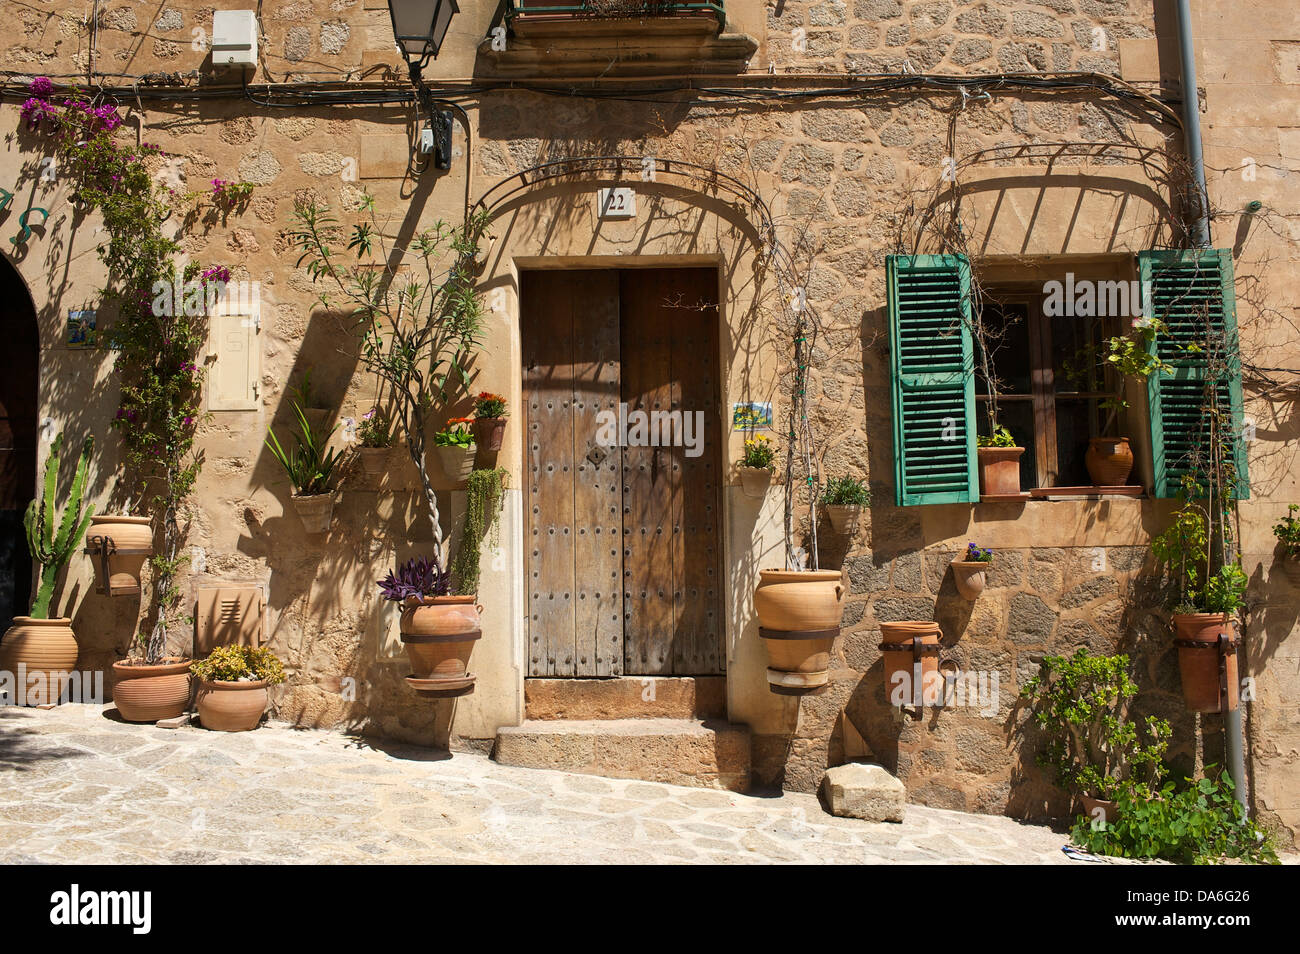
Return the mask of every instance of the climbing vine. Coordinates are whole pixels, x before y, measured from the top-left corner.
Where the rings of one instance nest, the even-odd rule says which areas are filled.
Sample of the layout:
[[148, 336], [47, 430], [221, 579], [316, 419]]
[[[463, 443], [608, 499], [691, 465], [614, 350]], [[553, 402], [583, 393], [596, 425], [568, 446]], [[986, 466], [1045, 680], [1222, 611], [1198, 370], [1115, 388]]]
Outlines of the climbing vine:
[[[20, 115], [27, 132], [47, 139], [58, 176], [72, 182], [71, 201], [82, 211], [99, 213], [107, 239], [98, 249], [110, 279], [101, 293], [104, 306], [116, 316], [108, 335], [122, 391], [113, 424], [122, 440], [125, 477], [117, 489], [124, 507], [150, 509], [160, 521], [161, 543], [152, 559], [152, 626], [141, 647], [146, 661], [157, 662], [166, 654], [168, 615], [180, 602], [174, 579], [182, 563], [180, 509], [200, 473], [202, 458], [193, 445], [199, 417], [203, 372], [197, 360], [206, 339], [206, 307], [189, 307], [189, 297], [170, 293], [188, 282], [205, 290], [230, 280], [226, 269], [190, 263], [177, 270], [178, 243], [164, 233], [163, 224], [171, 214], [173, 194], [156, 186], [149, 160], [166, 156], [158, 146], [147, 143], [138, 146], [117, 132], [124, 122], [115, 104], [94, 99], [73, 88], [60, 94], [50, 80], [40, 76], [32, 82]], [[205, 303], [214, 296], [198, 295]]]

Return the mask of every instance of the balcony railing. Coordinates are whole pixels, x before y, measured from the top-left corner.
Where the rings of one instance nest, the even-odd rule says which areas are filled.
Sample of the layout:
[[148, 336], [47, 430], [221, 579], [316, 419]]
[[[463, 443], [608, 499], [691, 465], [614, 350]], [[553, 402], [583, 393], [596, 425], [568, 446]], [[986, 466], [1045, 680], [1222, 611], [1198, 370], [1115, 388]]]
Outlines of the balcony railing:
[[522, 16], [528, 21], [575, 19], [607, 20], [624, 19], [703, 17], [715, 19], [720, 30], [725, 23], [723, 3], [677, 2], [670, 0], [582, 0], [576, 3], [563, 4], [548, 0], [507, 0], [506, 20], [511, 21]]

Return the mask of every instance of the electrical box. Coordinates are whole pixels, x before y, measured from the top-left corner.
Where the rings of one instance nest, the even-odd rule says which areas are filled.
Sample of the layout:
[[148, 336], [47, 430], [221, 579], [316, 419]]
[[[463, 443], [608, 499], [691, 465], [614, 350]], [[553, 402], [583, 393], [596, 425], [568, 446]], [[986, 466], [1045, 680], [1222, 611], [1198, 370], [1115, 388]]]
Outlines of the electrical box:
[[265, 597], [263, 589], [256, 585], [237, 585], [226, 587], [202, 587], [198, 589], [196, 603], [195, 656], [206, 655], [217, 647], [230, 645], [261, 646], [264, 629]]
[[212, 411], [246, 411], [258, 409], [261, 368], [257, 318], [246, 315], [213, 314], [209, 319], [209, 372], [207, 382], [208, 409]]
[[240, 10], [228, 11], [218, 10], [213, 13], [212, 60], [214, 66], [234, 66], [256, 68], [258, 55], [257, 50], [258, 27], [256, 11]]

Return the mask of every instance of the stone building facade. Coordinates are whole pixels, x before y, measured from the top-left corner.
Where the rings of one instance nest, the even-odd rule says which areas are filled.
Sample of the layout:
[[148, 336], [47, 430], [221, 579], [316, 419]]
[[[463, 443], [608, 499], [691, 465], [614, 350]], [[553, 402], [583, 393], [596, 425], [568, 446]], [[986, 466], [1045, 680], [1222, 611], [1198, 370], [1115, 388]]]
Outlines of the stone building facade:
[[[262, 6], [258, 68], [242, 76], [213, 68], [207, 46], [214, 7], [180, 0], [160, 6], [109, 0], [91, 23], [79, 5], [0, 3], [21, 28], [8, 34], [0, 184], [19, 197], [0, 229], [12, 233], [24, 199], [49, 210], [48, 223], [7, 255], [30, 297], [40, 336], [39, 416], [65, 432], [97, 435], [96, 494], [108, 501], [115, 481], [112, 352], [68, 347], [67, 311], [93, 307], [106, 278], [95, 256], [96, 228], [68, 206], [66, 183], [40, 180], [40, 140], [20, 134], [18, 109], [33, 76], [96, 91], [120, 105], [129, 135], [163, 147], [155, 175], [181, 192], [222, 178], [253, 184], [246, 210], [185, 225], [183, 251], [261, 287], [252, 408], [212, 411], [200, 427], [205, 464], [188, 513], [189, 600], [211, 587], [253, 588], [266, 604], [261, 633], [291, 674], [274, 701], [276, 718], [434, 744], [490, 748], [501, 730], [536, 719], [527, 698], [543, 693], [529, 660], [529, 475], [522, 286], [528, 270], [706, 268], [718, 273], [718, 393], [709, 426], [720, 445], [722, 666], [695, 695], [718, 694], [709, 711], [747, 729], [745, 772], [756, 782], [812, 791], [829, 764], [870, 757], [897, 773], [917, 803], [1032, 818], [1065, 813], [1068, 802], [1035, 765], [1016, 694], [1045, 652], [1126, 650], [1137, 658], [1142, 708], [1175, 724], [1175, 765], [1185, 771], [1223, 760], [1220, 720], [1184, 711], [1167, 619], [1150, 584], [1149, 538], [1168, 522], [1170, 500], [1066, 495], [1009, 504], [896, 505], [886, 255], [950, 250], [955, 235], [984, 286], [1016, 291], [1065, 276], [1127, 282], [1143, 249], [1186, 247], [1173, 5], [1125, 0], [726, 2], [724, 26], [712, 11], [671, 21], [502, 19], [498, 4], [465, 0], [424, 80], [455, 116], [451, 169], [411, 173], [417, 115], [385, 6], [375, 0], [291, 0]], [[481, 290], [489, 316], [474, 387], [506, 394], [515, 413], [497, 463], [511, 472], [498, 552], [483, 564], [484, 636], [474, 654], [475, 694], [436, 705], [409, 692], [393, 614], [380, 603], [373, 581], [430, 540], [413, 467], [397, 453], [381, 478], [348, 470], [328, 536], [307, 537], [288, 504], [288, 485], [262, 444], [268, 424], [287, 422], [289, 390], [309, 368], [336, 421], [361, 416], [376, 398], [336, 315], [324, 311], [290, 241], [294, 200], [314, 196], [351, 222], [367, 192], [398, 241], [493, 195]], [[1239, 504], [1240, 538], [1252, 588], [1242, 669], [1255, 680], [1245, 726], [1253, 807], [1286, 840], [1300, 827], [1295, 626], [1300, 592], [1283, 574], [1270, 529], [1296, 495], [1294, 390], [1297, 234], [1288, 190], [1300, 140], [1300, 13], [1252, 0], [1230, 6], [1193, 2], [1214, 247], [1232, 249], [1246, 379], [1252, 496]], [[783, 562], [782, 487], [760, 501], [743, 494], [736, 468], [745, 435], [730, 428], [733, 403], [770, 402], [779, 423], [789, 403], [791, 343], [778, 320], [796, 284], [823, 325], [807, 369], [818, 472], [869, 478], [875, 500], [851, 540], [819, 532], [821, 566], [843, 566], [850, 594], [828, 693], [798, 699], [770, 694], [751, 601], [759, 569]], [[992, 705], [909, 713], [888, 705], [878, 646], [880, 621], [935, 618], [943, 629], [946, 656], [963, 669], [999, 677]], [[140, 605], [94, 594], [88, 565], [74, 564], [67, 585], [84, 668], [105, 669], [128, 651]], [[947, 565], [971, 539], [998, 552], [986, 592], [975, 604], [957, 597]], [[1138, 452], [1134, 482], [1152, 488], [1152, 454], [1139, 394], [1125, 422]], [[758, 197], [795, 264], [791, 282], [763, 268], [765, 235]], [[600, 218], [594, 193], [616, 181], [636, 189], [635, 217]], [[590, 164], [538, 179], [545, 162], [619, 156], [620, 175]], [[438, 486], [454, 534], [465, 493], [445, 480]], [[569, 740], [548, 749], [557, 765], [582, 765]], [[652, 181], [633, 173], [647, 156], [657, 163]]]

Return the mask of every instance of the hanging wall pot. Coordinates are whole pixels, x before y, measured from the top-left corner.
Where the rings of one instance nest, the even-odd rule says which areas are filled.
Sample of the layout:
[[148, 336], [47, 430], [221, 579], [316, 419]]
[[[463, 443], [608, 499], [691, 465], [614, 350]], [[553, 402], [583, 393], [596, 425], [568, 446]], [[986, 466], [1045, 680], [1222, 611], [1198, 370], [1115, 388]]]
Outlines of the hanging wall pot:
[[829, 681], [829, 657], [835, 639], [839, 634], [846, 591], [839, 570], [773, 570], [762, 570], [754, 599], [760, 634], [767, 648], [769, 664], [767, 675], [770, 690], [776, 694], [799, 695], [823, 691]]
[[95, 570], [96, 592], [112, 596], [133, 595], [141, 593], [141, 572], [146, 559], [153, 554], [153, 532], [150, 517], [101, 515], [91, 517], [91, 525], [87, 533], [84, 552], [92, 558]]
[[1203, 713], [1224, 712], [1238, 707], [1238, 690], [1237, 637], [1228, 615], [1224, 613], [1196, 613], [1173, 615], [1179, 661], [1179, 666], [1185, 704], [1190, 711]]
[[468, 662], [475, 643], [481, 636], [481, 614], [484, 607], [476, 604], [474, 595], [409, 598], [403, 605], [400, 624], [401, 636], [412, 670], [406, 680], [413, 690], [434, 697], [448, 697], [467, 694], [473, 691], [475, 678], [468, 670]]
[[891, 705], [908, 706], [942, 705], [944, 700], [944, 679], [939, 667], [941, 629], [934, 621], [880, 622], [882, 642], [879, 647], [883, 656], [886, 696]]

